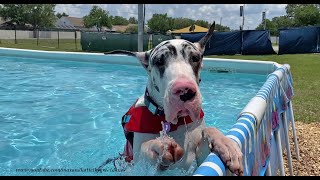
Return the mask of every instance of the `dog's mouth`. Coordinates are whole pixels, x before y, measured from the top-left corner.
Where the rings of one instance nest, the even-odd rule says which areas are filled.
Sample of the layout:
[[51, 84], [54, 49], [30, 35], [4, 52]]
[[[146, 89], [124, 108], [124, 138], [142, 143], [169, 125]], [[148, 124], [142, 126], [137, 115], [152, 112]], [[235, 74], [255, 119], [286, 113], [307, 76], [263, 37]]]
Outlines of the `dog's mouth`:
[[182, 110], [178, 111], [177, 116], [177, 118], [184, 117], [188, 116], [189, 114], [189, 110], [187, 109]]
[[175, 101], [174, 100], [165, 105], [164, 109], [165, 111], [166, 121], [170, 122], [173, 124], [177, 124], [179, 118], [184, 117], [190, 116], [191, 120], [194, 121], [195, 121], [200, 118], [201, 104], [201, 99], [200, 97], [196, 97], [194, 100], [189, 102]]
[[201, 94], [199, 88], [194, 80], [187, 78], [183, 77], [183, 78], [180, 77], [172, 81], [168, 86], [165, 92], [163, 105], [166, 121], [167, 121], [173, 124], [177, 124], [179, 118], [183, 117], [190, 116], [191, 120], [195, 121], [200, 118], [201, 104]]

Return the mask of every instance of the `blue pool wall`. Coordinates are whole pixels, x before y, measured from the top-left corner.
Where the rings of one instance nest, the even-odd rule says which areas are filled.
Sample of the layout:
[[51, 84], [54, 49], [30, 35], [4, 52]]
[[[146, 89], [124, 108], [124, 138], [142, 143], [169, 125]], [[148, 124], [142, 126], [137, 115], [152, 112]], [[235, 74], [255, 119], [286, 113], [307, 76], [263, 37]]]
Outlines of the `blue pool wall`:
[[[233, 127], [226, 135], [236, 142], [242, 150], [243, 154], [244, 175], [276, 175], [280, 170], [280, 175], [284, 175], [284, 169], [282, 155], [282, 150], [287, 149], [290, 168], [292, 172], [292, 165], [290, 165], [291, 156], [288, 138], [288, 123], [292, 125], [292, 129], [295, 130], [291, 98], [293, 94], [292, 79], [289, 65], [282, 65], [275, 62], [267, 61], [244, 60], [215, 58], [204, 58], [204, 70], [220, 72], [263, 74], [269, 74], [265, 83], [258, 93], [251, 100], [239, 115], [239, 119], [235, 119], [235, 123]], [[27, 50], [9, 48], [0, 48], [0, 56], [9, 56], [33, 58], [61, 60], [89, 62], [118, 64], [135, 65], [140, 65], [138, 60], [134, 57], [121, 55], [105, 55], [101, 53], [65, 52], [49, 51]], [[211, 153], [207, 158], [197, 169], [193, 174], [199, 176], [214, 176], [233, 175], [222, 162], [218, 155]], [[298, 154], [298, 148], [296, 145], [296, 151]]]

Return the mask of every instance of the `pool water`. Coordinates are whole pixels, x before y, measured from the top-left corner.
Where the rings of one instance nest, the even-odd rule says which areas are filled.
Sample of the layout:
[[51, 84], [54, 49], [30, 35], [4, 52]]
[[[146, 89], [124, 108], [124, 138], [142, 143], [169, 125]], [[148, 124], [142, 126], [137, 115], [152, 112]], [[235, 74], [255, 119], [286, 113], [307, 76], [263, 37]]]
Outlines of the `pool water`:
[[[120, 121], [122, 116], [135, 101], [144, 92], [147, 79], [147, 75], [143, 68], [139, 66], [122, 65], [54, 60], [23, 58], [0, 56], [0, 175], [126, 175], [126, 172], [114, 172], [111, 165], [106, 167], [103, 172], [97, 173], [93, 169], [98, 167], [105, 160], [116, 156], [123, 151], [125, 139]], [[249, 101], [257, 92], [266, 80], [266, 75], [258, 75], [234, 73], [213, 73], [202, 70], [200, 87], [203, 97], [203, 109], [205, 114], [204, 118], [208, 126], [215, 126], [225, 133], [229, 130], [236, 121], [237, 116]], [[127, 175], [154, 175], [152, 171], [148, 171], [141, 165], [130, 171]], [[170, 172], [170, 175], [181, 175], [180, 171]], [[41, 168], [41, 173], [35, 171]]]

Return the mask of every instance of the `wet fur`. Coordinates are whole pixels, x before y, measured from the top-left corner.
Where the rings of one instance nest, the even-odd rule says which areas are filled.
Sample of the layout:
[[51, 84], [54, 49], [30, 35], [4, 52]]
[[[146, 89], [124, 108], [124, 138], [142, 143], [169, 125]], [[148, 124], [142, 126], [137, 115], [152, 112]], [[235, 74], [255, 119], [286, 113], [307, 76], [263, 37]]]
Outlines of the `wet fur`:
[[[223, 135], [220, 131], [212, 127], [206, 127], [205, 122], [201, 119], [197, 119], [190, 123], [180, 127], [175, 131], [168, 133], [169, 137], [164, 140], [159, 140], [159, 134], [138, 133], [134, 132], [133, 150], [134, 154], [133, 160], [135, 164], [142, 160], [158, 166], [160, 170], [167, 169], [172, 169], [178, 167], [188, 170], [195, 159], [198, 166], [202, 163], [208, 154], [212, 151], [218, 153], [230, 170], [238, 175], [242, 175], [243, 170], [242, 163], [242, 155], [241, 151], [236, 143]], [[197, 84], [197, 98], [200, 98], [198, 102], [201, 104], [201, 96], [200, 90], [198, 86], [200, 81], [200, 72], [202, 65], [202, 59], [205, 45], [212, 36], [214, 29], [214, 22], [208, 32], [199, 42], [193, 43], [185, 40], [177, 39], [162, 42], [153, 49], [145, 52], [133, 52], [120, 50], [107, 53], [105, 54], [124, 54], [136, 57], [140, 60], [141, 65], [146, 69], [148, 76], [147, 88], [151, 97], [158, 105], [163, 107], [166, 114], [166, 107], [170, 101], [168, 94], [174, 80], [178, 78], [185, 78]], [[144, 94], [137, 101], [136, 106], [145, 106], [144, 101]], [[164, 150], [164, 143], [172, 149], [168, 151]], [[169, 118], [173, 124], [174, 121]]]

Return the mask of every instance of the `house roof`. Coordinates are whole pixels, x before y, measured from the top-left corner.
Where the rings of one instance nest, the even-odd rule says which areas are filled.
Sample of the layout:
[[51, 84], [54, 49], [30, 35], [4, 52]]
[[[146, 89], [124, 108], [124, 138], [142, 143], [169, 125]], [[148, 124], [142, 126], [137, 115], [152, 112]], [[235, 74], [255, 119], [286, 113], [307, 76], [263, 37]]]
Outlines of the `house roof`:
[[[64, 16], [62, 17], [56, 21], [55, 26], [56, 28], [63, 29], [84, 29], [85, 27], [84, 28], [83, 18], [71, 17]], [[67, 22], [69, 23], [66, 23]]]
[[5, 22], [7, 21], [3, 21], [5, 20], [1, 17], [0, 18], [0, 24], [4, 23]]
[[0, 25], [3, 24], [3, 25], [7, 24], [11, 22], [8, 18], [6, 21], [3, 17], [0, 17]]
[[170, 32], [172, 33], [185, 33], [200, 32], [207, 32], [208, 30], [209, 29], [196, 25], [194, 25], [195, 27], [193, 31], [191, 30], [191, 26], [190, 26], [180, 29], [173, 31]]
[[137, 24], [129, 24], [127, 25], [113, 25], [112, 27], [112, 31], [121, 32], [125, 32], [125, 30], [129, 27], [133, 26], [137, 26]]
[[84, 27], [84, 25], [83, 18], [71, 17], [64, 16], [64, 18], [70, 21], [74, 26], [83, 27]]
[[112, 31], [121, 32], [125, 32], [125, 30], [131, 25], [113, 25], [112, 27]]
[[76, 29], [74, 26], [61, 24], [56, 24], [56, 26], [55, 24], [56, 28], [65, 29]]
[[22, 28], [32, 28], [32, 25], [27, 23], [28, 24], [21, 25], [17, 25], [17, 23], [15, 22], [13, 22], [10, 20], [5, 21], [4, 19], [0, 17], [0, 27], [3, 28], [7, 28], [12, 29], [10, 28], [14, 29], [12, 28], [19, 28], [17, 29]]
[[[127, 25], [113, 25], [111, 29], [111, 30], [108, 28], [104, 27], [102, 28], [106, 31], [121, 32], [125, 32], [125, 31], [128, 27], [135, 26], [139, 26], [136, 24], [129, 24]], [[148, 26], [145, 25], [144, 29], [146, 33], [149, 29]]]

